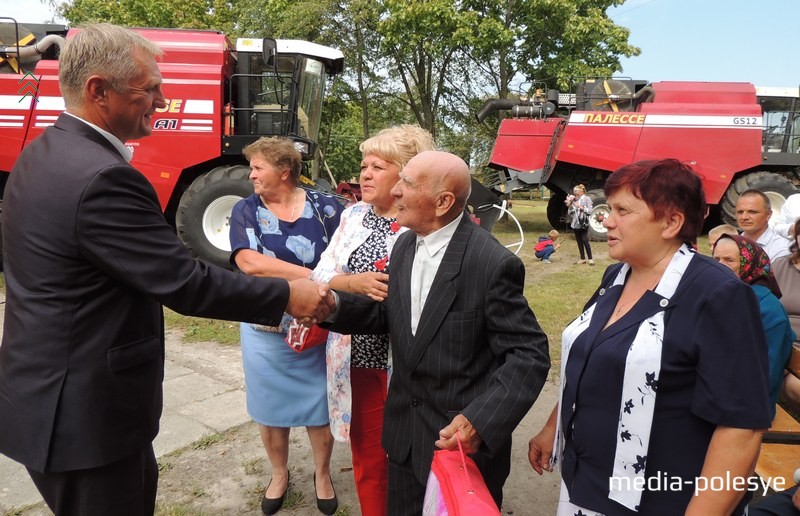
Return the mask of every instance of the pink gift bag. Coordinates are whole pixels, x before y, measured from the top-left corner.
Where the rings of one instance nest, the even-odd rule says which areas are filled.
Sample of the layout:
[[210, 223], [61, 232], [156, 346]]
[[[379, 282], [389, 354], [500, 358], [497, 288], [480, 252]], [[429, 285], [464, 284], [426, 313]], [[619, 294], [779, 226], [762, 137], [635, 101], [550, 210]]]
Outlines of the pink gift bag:
[[459, 439], [459, 451], [435, 450], [433, 459], [426, 487], [423, 509], [423, 516], [500, 516], [500, 512], [491, 495], [475, 462], [464, 453]]

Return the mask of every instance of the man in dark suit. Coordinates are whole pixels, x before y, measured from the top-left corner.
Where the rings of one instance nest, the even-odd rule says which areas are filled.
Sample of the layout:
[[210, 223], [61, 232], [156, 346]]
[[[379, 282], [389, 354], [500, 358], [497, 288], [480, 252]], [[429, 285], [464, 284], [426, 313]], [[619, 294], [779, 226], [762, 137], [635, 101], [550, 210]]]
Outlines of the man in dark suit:
[[288, 281], [240, 275], [193, 260], [164, 219], [151, 184], [126, 161], [131, 157], [123, 142], [149, 135], [154, 109], [165, 106], [156, 58], [161, 52], [155, 45], [132, 32], [109, 24], [87, 27], [68, 42], [61, 54], [60, 83], [67, 111], [21, 153], [5, 189], [4, 210], [6, 309], [0, 366], [0, 452], [24, 464], [49, 507], [58, 515], [153, 515], [158, 472], [152, 446], [161, 415], [164, 350], [162, 303], [183, 314], [277, 325], [285, 311], [309, 321], [326, 317], [333, 297], [309, 280]]
[[467, 453], [472, 453], [498, 506], [502, 505], [502, 488], [510, 470], [511, 434], [533, 404], [545, 381], [550, 365], [546, 338], [523, 296], [524, 267], [521, 261], [463, 213], [470, 190], [470, 175], [467, 165], [457, 156], [442, 152], [425, 152], [413, 157], [400, 174], [400, 180], [392, 190], [398, 209], [397, 222], [411, 230], [399, 238], [392, 251], [388, 299], [380, 304], [363, 297], [340, 293], [340, 305], [333, 328], [348, 333], [391, 333], [393, 369], [385, 411], [382, 441], [389, 458], [389, 515], [421, 513], [425, 488], [435, 447], [457, 450], [457, 432]]

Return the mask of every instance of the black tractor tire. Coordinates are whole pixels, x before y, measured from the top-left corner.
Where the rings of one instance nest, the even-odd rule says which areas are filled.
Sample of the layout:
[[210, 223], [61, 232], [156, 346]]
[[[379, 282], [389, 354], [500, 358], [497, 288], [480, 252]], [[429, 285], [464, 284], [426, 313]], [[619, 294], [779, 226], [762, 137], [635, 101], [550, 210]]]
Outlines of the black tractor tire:
[[605, 195], [603, 190], [599, 189], [589, 190], [586, 194], [592, 201], [592, 211], [589, 217], [589, 228], [588, 235], [590, 240], [602, 242], [607, 240], [607, 229], [603, 226], [603, 222], [609, 213], [609, 209]]
[[566, 195], [562, 192], [553, 190], [549, 199], [546, 211], [548, 222], [550, 223], [551, 227], [559, 231], [566, 231], [569, 225], [566, 218], [567, 214], [567, 208], [565, 203]]
[[195, 179], [182, 195], [176, 214], [176, 230], [184, 244], [194, 256], [203, 260], [228, 269], [232, 268], [230, 262], [229, 221], [232, 208], [239, 200], [252, 194], [253, 190], [252, 184], [249, 180], [249, 168], [242, 165], [217, 167]]
[[740, 194], [749, 189], [754, 189], [765, 193], [770, 199], [773, 216], [779, 212], [787, 196], [798, 193], [798, 190], [789, 178], [780, 174], [772, 172], [758, 171], [737, 178], [728, 188], [720, 203], [720, 213], [722, 222], [736, 226], [735, 206]]

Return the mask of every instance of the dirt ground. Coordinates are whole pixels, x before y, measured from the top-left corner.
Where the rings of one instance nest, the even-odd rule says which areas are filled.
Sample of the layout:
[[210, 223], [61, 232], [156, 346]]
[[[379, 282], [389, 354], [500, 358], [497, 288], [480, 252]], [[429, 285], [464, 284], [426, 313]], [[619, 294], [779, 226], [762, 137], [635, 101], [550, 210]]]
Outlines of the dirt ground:
[[[260, 500], [269, 477], [270, 466], [260, 442], [256, 426], [251, 422], [220, 435], [220, 439], [202, 447], [196, 446], [160, 459], [160, 473], [157, 514], [166, 515], [192, 514], [215, 515], [260, 515]], [[556, 474], [538, 477], [527, 462], [527, 441], [541, 426], [556, 400], [557, 394], [553, 383], [548, 383], [536, 404], [514, 434], [512, 473], [505, 486], [504, 514], [527, 515], [550, 515], [555, 513], [559, 479]], [[290, 457], [290, 491], [283, 509], [279, 514], [318, 515], [315, 504], [312, 480], [313, 466], [304, 428], [292, 429]], [[348, 446], [337, 442], [332, 461], [333, 479], [340, 505], [338, 515], [361, 516], [355, 491]]]

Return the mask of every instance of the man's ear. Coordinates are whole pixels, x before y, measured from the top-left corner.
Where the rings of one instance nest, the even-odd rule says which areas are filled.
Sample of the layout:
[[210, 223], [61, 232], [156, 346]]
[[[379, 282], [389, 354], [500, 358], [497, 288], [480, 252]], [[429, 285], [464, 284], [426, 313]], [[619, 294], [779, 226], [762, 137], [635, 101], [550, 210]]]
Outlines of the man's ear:
[[437, 196], [436, 203], [436, 216], [442, 216], [447, 213], [448, 213], [455, 203], [455, 196], [452, 192], [448, 191], [444, 191]]
[[88, 78], [84, 86], [85, 98], [94, 104], [100, 104], [105, 105], [108, 100], [108, 95], [110, 87], [106, 80], [99, 76], [95, 75]]

